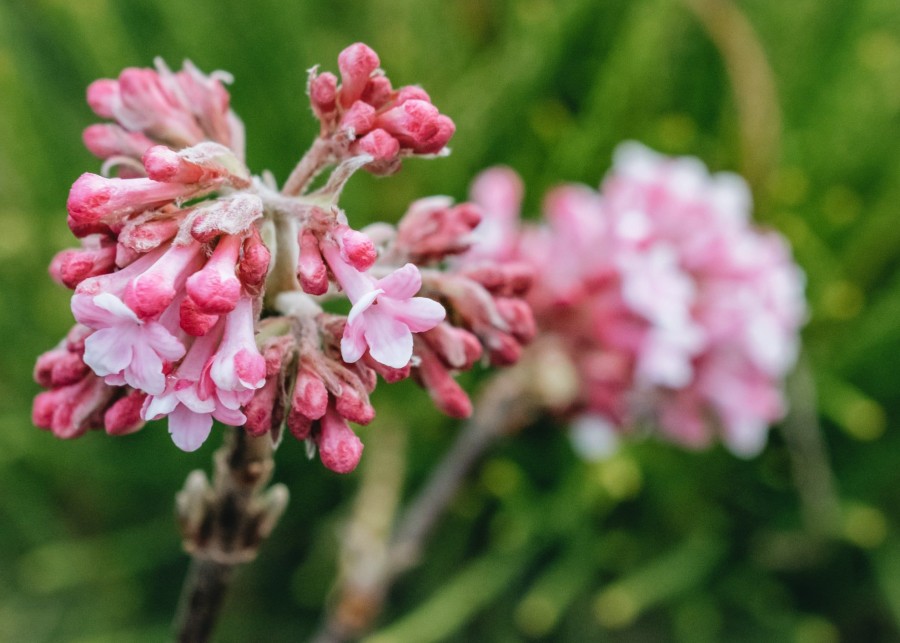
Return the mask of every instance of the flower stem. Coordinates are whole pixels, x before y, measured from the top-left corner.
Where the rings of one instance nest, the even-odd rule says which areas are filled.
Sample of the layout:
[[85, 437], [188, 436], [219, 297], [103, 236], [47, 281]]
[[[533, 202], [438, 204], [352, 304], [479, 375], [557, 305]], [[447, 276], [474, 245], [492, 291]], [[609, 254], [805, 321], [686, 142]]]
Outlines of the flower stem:
[[282, 189], [282, 194], [289, 196], [296, 196], [304, 193], [311, 183], [329, 163], [333, 162], [332, 144], [330, 139], [318, 137], [303, 156], [289, 176]]
[[192, 557], [191, 566], [183, 587], [174, 625], [178, 642], [189, 643], [208, 641], [211, 635], [236, 567], [254, 559], [261, 544], [271, 532], [283, 512], [289, 498], [285, 485], [277, 484], [264, 491], [274, 468], [272, 439], [267, 435], [256, 438], [248, 436], [242, 428], [229, 428], [224, 445], [214, 455], [215, 470], [211, 486], [203, 471], [194, 471], [188, 476], [183, 489], [176, 497], [176, 507], [185, 549]]

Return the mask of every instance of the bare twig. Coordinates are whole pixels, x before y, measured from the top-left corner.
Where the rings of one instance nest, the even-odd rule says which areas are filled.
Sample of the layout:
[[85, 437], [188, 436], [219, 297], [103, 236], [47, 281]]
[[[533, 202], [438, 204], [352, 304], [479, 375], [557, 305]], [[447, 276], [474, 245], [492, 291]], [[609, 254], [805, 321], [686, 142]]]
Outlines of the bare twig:
[[272, 457], [273, 445], [269, 435], [256, 438], [248, 436], [242, 428], [229, 428], [225, 443], [214, 455], [215, 468], [212, 486], [202, 471], [194, 471], [188, 476], [183, 489], [176, 497], [176, 507], [185, 549], [194, 558], [184, 584], [175, 621], [175, 630], [181, 643], [209, 641], [236, 565], [254, 560], [261, 543], [271, 532], [287, 505], [288, 493], [284, 485], [276, 484], [267, 491], [263, 491], [271, 477], [274, 464]]

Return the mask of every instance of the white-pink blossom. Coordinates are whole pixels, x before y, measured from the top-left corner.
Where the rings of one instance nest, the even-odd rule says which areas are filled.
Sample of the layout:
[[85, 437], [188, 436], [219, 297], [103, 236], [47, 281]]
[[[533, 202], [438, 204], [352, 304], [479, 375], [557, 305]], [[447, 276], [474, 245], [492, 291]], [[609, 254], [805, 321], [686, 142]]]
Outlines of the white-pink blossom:
[[353, 305], [349, 314], [341, 345], [343, 359], [349, 363], [357, 362], [367, 350], [376, 361], [393, 368], [402, 368], [410, 361], [413, 351], [413, 332], [422, 332], [432, 329], [446, 317], [446, 311], [439, 303], [431, 299], [413, 296], [421, 289], [421, 274], [416, 266], [409, 263], [377, 281], [366, 273], [359, 272], [342, 258], [336, 246], [326, 246], [323, 253], [333, 273]]
[[103, 377], [108, 384], [126, 384], [151, 394], [161, 394], [165, 387], [164, 363], [179, 360], [186, 353], [183, 344], [162, 324], [157, 321], [146, 321], [141, 319], [115, 295], [109, 292], [94, 295], [76, 294], [72, 299], [72, 312], [78, 322], [94, 330], [85, 340], [84, 361], [98, 376]]

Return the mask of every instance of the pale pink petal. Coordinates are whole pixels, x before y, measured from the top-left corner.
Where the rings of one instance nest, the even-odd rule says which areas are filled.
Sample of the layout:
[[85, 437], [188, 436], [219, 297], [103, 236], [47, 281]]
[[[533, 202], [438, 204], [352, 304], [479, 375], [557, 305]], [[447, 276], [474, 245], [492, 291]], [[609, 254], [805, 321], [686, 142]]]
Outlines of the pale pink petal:
[[432, 329], [445, 319], [446, 311], [440, 303], [431, 299], [423, 297], [415, 297], [408, 300], [395, 303], [382, 298], [378, 303], [395, 318], [403, 323], [413, 332], [422, 332]]
[[411, 263], [407, 264], [381, 279], [377, 283], [378, 288], [382, 289], [387, 296], [402, 300], [407, 299], [417, 294], [421, 287], [422, 282], [420, 273], [417, 267]]
[[120, 328], [114, 327], [97, 330], [85, 339], [84, 361], [97, 375], [102, 376], [119, 373], [128, 366], [132, 360], [134, 339], [132, 334]]
[[167, 392], [161, 395], [148, 396], [144, 403], [141, 413], [142, 420], [153, 420], [158, 419], [170, 413], [175, 409], [179, 402], [174, 393], [175, 392]]
[[367, 346], [364, 335], [365, 327], [365, 318], [347, 322], [341, 342], [341, 347], [342, 359], [348, 363], [353, 363], [357, 361], [362, 357], [366, 350]]
[[245, 424], [247, 420], [246, 416], [238, 410], [230, 409], [220, 406], [219, 405], [213, 413], [213, 417], [217, 420], [229, 426], [241, 426]]
[[156, 322], [149, 322], [144, 325], [143, 332], [146, 341], [161, 358], [170, 361], [176, 361], [185, 355], [185, 348], [183, 344], [166, 329], [163, 325]]
[[348, 316], [348, 322], [353, 323], [367, 310], [372, 306], [378, 296], [384, 292], [382, 289], [374, 289], [364, 294], [354, 303]]
[[195, 413], [212, 413], [216, 407], [216, 402], [215, 397], [204, 398], [198, 395], [198, 389], [196, 383], [190, 383], [186, 386], [179, 386], [185, 381], [181, 381], [174, 394], [180, 403]]
[[77, 293], [72, 297], [71, 304], [71, 308], [73, 315], [78, 322], [90, 328], [98, 329], [108, 327], [115, 323], [115, 319], [105, 310], [95, 305], [93, 301], [94, 295], [79, 294]]
[[165, 388], [165, 378], [162, 361], [150, 346], [138, 341], [132, 345], [133, 356], [124, 372], [125, 380], [129, 385], [152, 395], [161, 394]]
[[183, 405], [179, 405], [168, 417], [168, 429], [176, 446], [187, 452], [194, 451], [199, 448], [210, 434], [213, 421], [211, 415], [207, 413], [195, 413]]
[[116, 319], [118, 323], [127, 322], [131, 322], [136, 324], [140, 322], [138, 316], [116, 296], [108, 292], [104, 292], [95, 296], [93, 300], [94, 305], [109, 312], [112, 317]]
[[368, 344], [370, 353], [375, 360], [387, 366], [394, 368], [402, 368], [409, 362], [412, 356], [413, 340], [410, 330], [404, 323], [395, 319], [388, 314], [376, 314], [371, 312], [365, 316], [365, 338]]

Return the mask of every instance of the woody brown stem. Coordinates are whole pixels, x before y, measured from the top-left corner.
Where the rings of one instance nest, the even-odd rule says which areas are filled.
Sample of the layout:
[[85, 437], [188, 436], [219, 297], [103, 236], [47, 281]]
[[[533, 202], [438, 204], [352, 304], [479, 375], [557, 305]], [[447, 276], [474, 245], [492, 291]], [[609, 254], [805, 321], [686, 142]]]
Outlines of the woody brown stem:
[[182, 490], [176, 497], [176, 511], [183, 538], [183, 546], [192, 557], [191, 567], [184, 583], [175, 621], [178, 642], [189, 643], [208, 641], [213, 630], [235, 570], [238, 565], [253, 561], [261, 544], [271, 532], [286, 507], [288, 496], [287, 488], [279, 484], [265, 490], [274, 468], [272, 440], [269, 435], [251, 438], [242, 428], [228, 428], [225, 443], [214, 455], [214, 474], [211, 486], [203, 471], [194, 471], [188, 477]]

